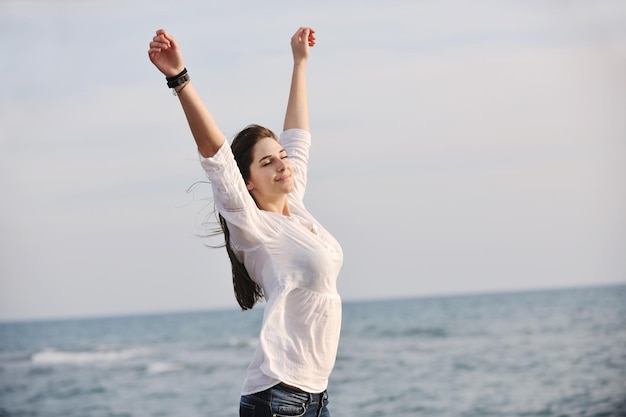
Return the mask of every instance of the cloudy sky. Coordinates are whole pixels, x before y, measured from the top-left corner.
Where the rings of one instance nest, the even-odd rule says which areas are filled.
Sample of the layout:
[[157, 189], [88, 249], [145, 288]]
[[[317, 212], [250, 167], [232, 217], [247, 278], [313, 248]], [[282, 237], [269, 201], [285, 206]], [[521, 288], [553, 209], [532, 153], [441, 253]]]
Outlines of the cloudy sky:
[[182, 0], [176, 2], [152, 1], [55, 1], [1, 0], [0, 15], [2, 93], [0, 97], [0, 319], [36, 319], [235, 307], [225, 250], [206, 248], [202, 226], [211, 209], [209, 186], [188, 187], [205, 178], [179, 104], [147, 57], [147, 45], [155, 29], [164, 27], [180, 41], [192, 79], [229, 140], [248, 123], [260, 123], [278, 131], [282, 125], [291, 68], [290, 36], [301, 24], [314, 27], [318, 38], [308, 69], [313, 146], [307, 200], [308, 209], [340, 240], [346, 254], [339, 287], [345, 300], [436, 295], [626, 283], [626, 3], [622, 1], [488, 1], [321, 1], [316, 3]]

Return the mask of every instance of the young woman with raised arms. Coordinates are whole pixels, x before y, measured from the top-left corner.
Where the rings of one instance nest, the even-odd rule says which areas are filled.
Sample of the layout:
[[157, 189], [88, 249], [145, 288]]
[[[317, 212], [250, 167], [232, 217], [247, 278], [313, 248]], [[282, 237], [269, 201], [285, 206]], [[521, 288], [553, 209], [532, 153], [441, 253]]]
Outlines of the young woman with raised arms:
[[230, 145], [195, 90], [183, 62], [181, 50], [175, 39], [164, 30], [158, 30], [150, 43], [149, 56], [151, 61], [166, 77], [168, 86], [174, 90], [181, 104], [199, 152], [201, 164], [209, 178], [232, 266], [233, 284], [237, 300], [243, 310], [250, 309], [262, 297], [266, 302], [259, 342], [248, 368], [240, 399], [240, 417], [289, 416], [329, 416], [327, 388], [329, 377], [335, 362], [341, 326], [341, 301], [335, 284], [343, 261], [342, 249], [330, 233], [326, 231], [306, 209], [303, 202], [307, 180], [307, 168], [311, 141], [306, 92], [306, 67], [311, 47], [315, 45], [314, 30], [303, 26], [292, 36], [293, 71], [283, 130], [279, 138], [270, 130], [257, 125], [250, 125], [237, 134]]

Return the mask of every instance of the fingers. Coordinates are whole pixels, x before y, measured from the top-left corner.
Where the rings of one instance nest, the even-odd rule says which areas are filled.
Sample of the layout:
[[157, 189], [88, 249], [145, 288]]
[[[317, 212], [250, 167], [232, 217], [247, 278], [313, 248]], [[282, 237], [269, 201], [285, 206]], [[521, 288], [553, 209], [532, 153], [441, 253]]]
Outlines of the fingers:
[[161, 50], [170, 48], [172, 42], [168, 38], [164, 30], [158, 30], [150, 43], [150, 50], [155, 49]]
[[292, 46], [298, 46], [305, 42], [307, 43], [309, 47], [314, 46], [316, 41], [315, 32], [312, 28], [306, 27], [300, 27], [292, 37], [291, 42]]
[[161, 52], [165, 50], [177, 48], [177, 44], [174, 39], [174, 38], [167, 34], [165, 30], [159, 28], [156, 33], [149, 45], [149, 53], [156, 53]]
[[178, 48], [178, 45], [174, 38], [167, 33], [163, 30], [162, 34], [169, 43], [170, 44], [170, 48], [174, 49]]
[[164, 40], [160, 34], [159, 36], [157, 31], [157, 35], [153, 37], [153, 40], [149, 44], [149, 48], [148, 52], [149, 58], [151, 62], [156, 63], [159, 59], [160, 55], [163, 50], [168, 48], [169, 46]]
[[151, 62], [156, 65], [160, 58], [162, 52], [170, 48], [171, 46], [171, 41], [167, 37], [167, 33], [162, 29], [158, 29], [156, 33], [149, 45], [148, 55]]
[[311, 47], [315, 45], [316, 38], [315, 37], [315, 31], [312, 29], [308, 28], [308, 33], [306, 34], [307, 42], [308, 40], [308, 45]]

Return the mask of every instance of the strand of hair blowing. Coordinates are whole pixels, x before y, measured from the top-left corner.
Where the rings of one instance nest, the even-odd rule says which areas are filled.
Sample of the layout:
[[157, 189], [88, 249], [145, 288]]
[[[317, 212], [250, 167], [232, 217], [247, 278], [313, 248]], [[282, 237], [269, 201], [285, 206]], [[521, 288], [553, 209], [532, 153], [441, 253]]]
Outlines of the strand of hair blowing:
[[263, 292], [261, 287], [251, 279], [243, 263], [239, 262], [234, 253], [231, 247], [230, 240], [230, 233], [225, 219], [219, 214], [219, 221], [225, 237], [225, 246], [231, 262], [233, 283], [233, 286], [236, 299], [242, 310], [252, 309], [256, 302], [263, 297]]

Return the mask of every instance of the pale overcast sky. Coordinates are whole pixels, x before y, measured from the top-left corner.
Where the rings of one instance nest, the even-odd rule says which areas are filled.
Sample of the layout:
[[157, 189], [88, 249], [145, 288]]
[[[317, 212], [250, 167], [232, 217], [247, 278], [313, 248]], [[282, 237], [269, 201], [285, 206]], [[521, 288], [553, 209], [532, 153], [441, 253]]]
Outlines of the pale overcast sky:
[[307, 68], [313, 141], [307, 207], [338, 238], [346, 254], [339, 287], [344, 300], [419, 296], [626, 283], [626, 1], [417, 1], [365, 2], [356, 0], [311, 2], [265, 1], [167, 1], [50, 1], [4, 0], [0, 4], [0, 33], [2, 40], [0, 115], [0, 314], [2, 320], [85, 316], [236, 307], [225, 250], [205, 248], [201, 226], [210, 206], [208, 185], [187, 194], [188, 186], [205, 178], [179, 104], [146, 56], [153, 30], [164, 27], [181, 42], [190, 76], [229, 139], [248, 123], [261, 123], [279, 132], [285, 108], [291, 68], [289, 38], [299, 25], [313, 26], [318, 39]]

